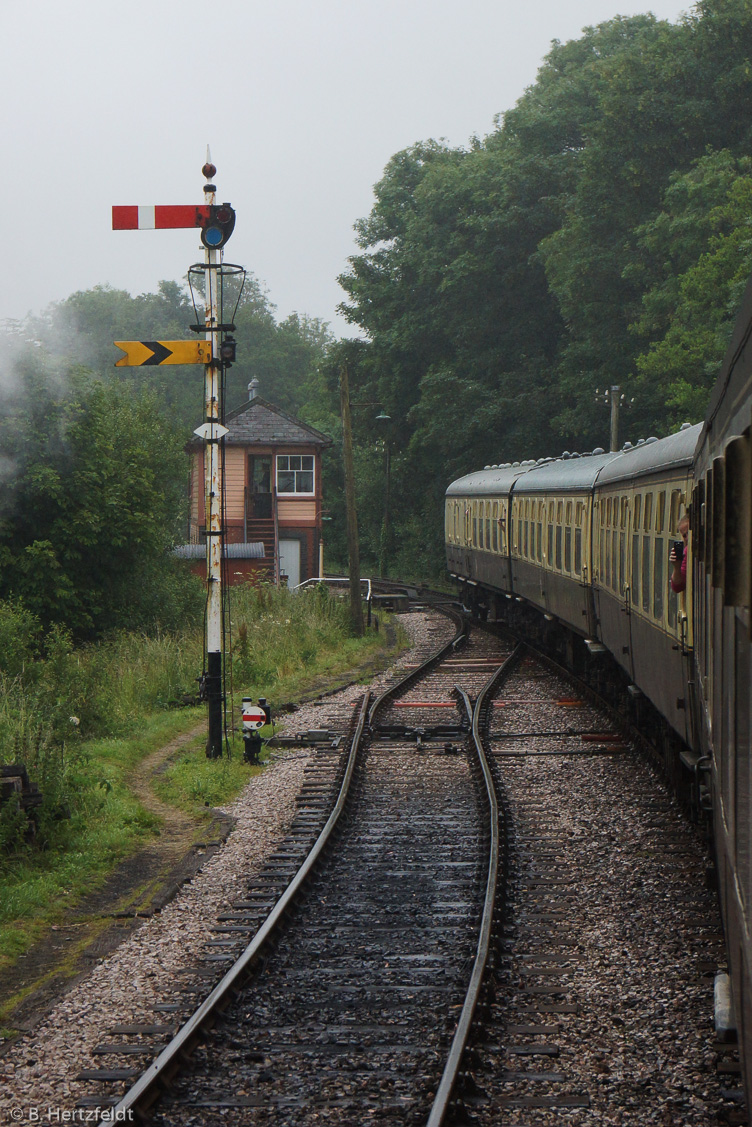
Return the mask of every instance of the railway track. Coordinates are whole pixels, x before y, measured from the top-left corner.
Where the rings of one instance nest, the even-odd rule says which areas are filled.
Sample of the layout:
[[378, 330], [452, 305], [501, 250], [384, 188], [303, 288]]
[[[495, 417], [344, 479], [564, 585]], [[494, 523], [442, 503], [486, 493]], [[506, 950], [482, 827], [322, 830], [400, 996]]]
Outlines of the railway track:
[[[181, 1002], [162, 1005], [162, 1024], [113, 1029], [129, 1043], [98, 1046], [113, 1068], [91, 1071], [89, 1080], [135, 1081], [116, 1107], [157, 1124], [356, 1123], [509, 1125], [746, 1123], [733, 1080], [739, 1068], [733, 1045], [698, 1044], [698, 1030], [724, 953], [712, 893], [702, 885], [703, 853], [673, 802], [608, 718], [554, 672], [481, 631], [406, 674], [376, 701], [363, 700], [353, 727], [353, 758], [337, 747], [319, 748], [288, 839], [244, 897], [219, 919]], [[140, 1078], [117, 1055], [156, 1053], [159, 1038], [173, 1038]], [[177, 1034], [174, 1026], [227, 966], [229, 971]], [[655, 892], [662, 889], [666, 915], [655, 916]], [[107, 1101], [93, 1094], [84, 1102], [104, 1107]], [[495, 808], [503, 789], [504, 815]], [[328, 821], [332, 841], [321, 840]]]
[[[331, 1122], [354, 1123], [364, 1114], [394, 1115], [394, 1122], [421, 1122], [426, 1118], [451, 1045], [477, 953], [479, 928], [486, 928], [481, 893], [488, 881], [489, 804], [468, 736], [472, 721], [469, 703], [499, 664], [499, 642], [480, 634], [459, 650], [459, 636], [426, 666], [413, 670], [377, 702], [362, 702], [347, 761], [329, 748], [303, 794], [287, 845], [272, 858], [263, 875], [218, 923], [190, 993], [215, 976], [217, 965], [233, 959], [239, 933], [253, 932], [253, 939], [200, 1006], [117, 1103], [116, 1115], [149, 1115], [155, 1123], [209, 1122], [266, 1121], [272, 1110], [280, 1123], [311, 1123], [312, 1108]], [[103, 1058], [145, 1054], [170, 1025], [120, 1027], [131, 1041], [99, 1045]], [[123, 1081], [130, 1070], [115, 1067], [81, 1074], [81, 1079]], [[313, 835], [317, 841], [286, 891], [280, 891]], [[324, 831], [318, 832], [335, 792], [338, 797]], [[162, 1010], [174, 1019], [182, 1007], [167, 1003]], [[459, 681], [466, 695], [452, 693]]]

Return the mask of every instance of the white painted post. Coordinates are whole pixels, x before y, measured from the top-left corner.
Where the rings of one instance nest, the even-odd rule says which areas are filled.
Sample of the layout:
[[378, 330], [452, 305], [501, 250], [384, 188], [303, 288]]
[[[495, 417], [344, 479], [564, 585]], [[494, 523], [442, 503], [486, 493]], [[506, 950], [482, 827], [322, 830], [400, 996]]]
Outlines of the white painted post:
[[[209, 424], [204, 441], [205, 458], [207, 607], [206, 625], [208, 725], [207, 758], [219, 758], [223, 750], [222, 694], [223, 635], [222, 554], [223, 548], [222, 507], [222, 447], [219, 427], [220, 395], [220, 370], [218, 331], [219, 322], [219, 268], [222, 256], [221, 249], [205, 246], [205, 319], [206, 339], [210, 346], [211, 359], [205, 366], [205, 422]], [[210, 206], [216, 203], [216, 188], [211, 182], [204, 186], [205, 203]], [[203, 170], [208, 179], [214, 177], [216, 169], [211, 165], [207, 149], [207, 162]]]

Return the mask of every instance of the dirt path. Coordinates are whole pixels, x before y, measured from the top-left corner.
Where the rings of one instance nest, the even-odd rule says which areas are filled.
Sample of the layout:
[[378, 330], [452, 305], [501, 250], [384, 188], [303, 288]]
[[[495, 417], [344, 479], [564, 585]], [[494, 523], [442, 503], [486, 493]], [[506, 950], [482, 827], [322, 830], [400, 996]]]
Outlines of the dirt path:
[[16, 1029], [30, 1029], [46, 1012], [53, 1001], [140, 925], [140, 921], [158, 911], [221, 845], [233, 826], [230, 820], [217, 813], [209, 825], [161, 802], [152, 789], [153, 782], [179, 751], [206, 730], [203, 723], [153, 752], [139, 764], [129, 782], [142, 805], [161, 820], [160, 835], [152, 844], [120, 863], [102, 886], [69, 911], [61, 924], [52, 927], [49, 934], [32, 946], [15, 964], [0, 971], [0, 1010], [3, 1014], [2, 1023]]

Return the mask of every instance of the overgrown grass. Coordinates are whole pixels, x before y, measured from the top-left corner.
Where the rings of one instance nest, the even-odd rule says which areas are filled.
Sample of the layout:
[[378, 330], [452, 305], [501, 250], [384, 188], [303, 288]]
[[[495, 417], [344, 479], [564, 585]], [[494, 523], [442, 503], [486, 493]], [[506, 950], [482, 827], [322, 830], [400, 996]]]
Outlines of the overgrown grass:
[[[220, 807], [232, 801], [251, 778], [260, 774], [264, 768], [264, 763], [257, 766], [244, 762], [242, 739], [237, 735], [231, 741], [231, 754], [219, 760], [207, 760], [205, 752], [205, 737], [200, 737], [187, 745], [170, 764], [154, 781], [154, 791], [161, 800], [191, 815], [196, 815], [204, 809]], [[262, 729], [262, 738], [271, 734], [271, 729]]]
[[[42, 636], [22, 607], [0, 604], [0, 639], [6, 646], [0, 657], [0, 763], [22, 762], [44, 797], [31, 836], [29, 819], [12, 798], [0, 803], [0, 965], [18, 954], [85, 894], [101, 884], [119, 861], [151, 840], [158, 831], [158, 820], [140, 804], [129, 785], [134, 772], [144, 757], [205, 720], [205, 708], [174, 708], [194, 687], [201, 665], [202, 645], [199, 626], [176, 635], [119, 635], [99, 644], [75, 649], [65, 631], [55, 628]], [[325, 677], [346, 680], [363, 667], [383, 659], [383, 635], [352, 638], [346, 606], [321, 589], [294, 595], [285, 590], [246, 587], [232, 590], [233, 651], [232, 674], [237, 705], [242, 695], [265, 696], [273, 703], [298, 700]], [[201, 736], [180, 749], [153, 787], [159, 798], [199, 818], [209, 808], [231, 800], [256, 769], [243, 763], [240, 747], [230, 759], [207, 761]]]
[[[276, 704], [300, 701], [305, 695], [312, 694], [324, 678], [345, 680], [362, 675], [369, 680], [372, 664], [385, 661], [385, 636], [370, 631], [364, 638], [352, 637], [347, 603], [331, 596], [324, 586], [293, 594], [285, 589], [246, 586], [232, 589], [233, 659], [234, 696], [238, 707], [242, 696], [266, 697], [274, 708]], [[260, 771], [242, 762], [242, 739], [236, 734], [229, 759], [223, 759], [220, 765], [207, 761], [201, 744], [186, 748], [156, 782], [155, 788], [161, 799], [188, 812], [194, 812], [202, 805], [215, 806], [232, 800], [250, 776]], [[263, 729], [262, 736], [271, 735], [271, 730]]]

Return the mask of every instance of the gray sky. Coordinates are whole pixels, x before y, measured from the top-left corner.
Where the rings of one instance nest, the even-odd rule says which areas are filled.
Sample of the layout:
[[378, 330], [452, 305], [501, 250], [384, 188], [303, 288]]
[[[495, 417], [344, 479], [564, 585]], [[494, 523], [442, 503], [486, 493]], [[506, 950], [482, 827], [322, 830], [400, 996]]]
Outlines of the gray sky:
[[136, 293], [152, 291], [161, 278], [180, 279], [203, 252], [193, 231], [111, 232], [111, 204], [188, 204], [202, 201], [202, 167], [208, 142], [217, 168], [218, 196], [236, 206], [238, 219], [225, 259], [246, 266], [265, 284], [281, 318], [294, 310], [328, 320], [337, 334], [347, 330], [334, 311], [343, 295], [335, 279], [354, 250], [353, 223], [372, 209], [372, 188], [391, 155], [419, 140], [443, 138], [456, 147], [491, 131], [494, 115], [511, 107], [531, 82], [553, 39], [576, 39], [584, 26], [646, 10], [674, 22], [692, 5], [659, 0], [403, 0], [218, 0], [213, 4], [187, 0], [0, 0], [0, 93], [7, 215], [0, 280], [0, 321], [38, 311], [77, 290], [104, 283]]

